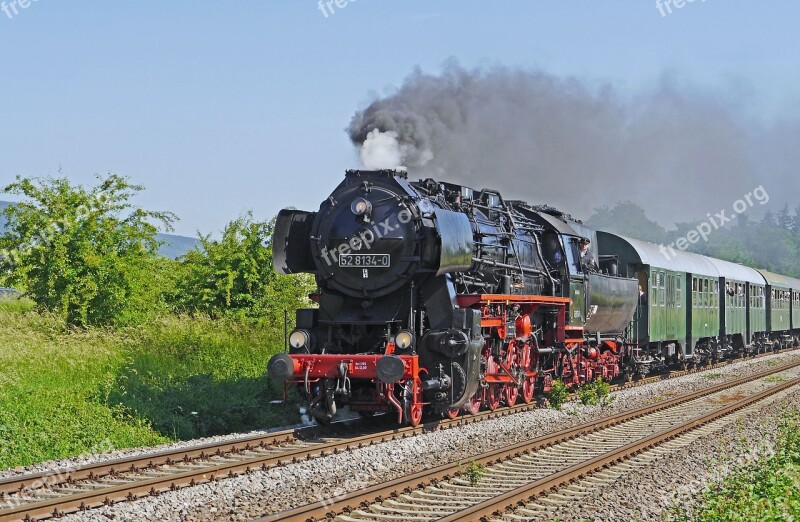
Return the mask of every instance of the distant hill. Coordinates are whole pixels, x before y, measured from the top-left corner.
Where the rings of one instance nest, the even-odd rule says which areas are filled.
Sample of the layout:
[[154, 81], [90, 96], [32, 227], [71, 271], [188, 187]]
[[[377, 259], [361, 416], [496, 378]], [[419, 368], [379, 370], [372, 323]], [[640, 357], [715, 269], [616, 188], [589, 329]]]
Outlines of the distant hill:
[[[165, 234], [158, 234], [157, 239], [165, 243], [159, 248], [159, 253], [164, 256], [173, 259], [181, 256], [200, 245], [199, 239], [184, 236]], [[0, 214], [0, 231], [1, 233], [6, 224], [6, 219]], [[0, 200], [0, 213], [11, 203]]]
[[159, 248], [159, 252], [162, 256], [174, 259], [179, 257], [196, 248], [200, 247], [201, 243], [198, 239], [185, 236], [159, 233], [161, 234], [157, 234], [157, 239], [165, 243]]

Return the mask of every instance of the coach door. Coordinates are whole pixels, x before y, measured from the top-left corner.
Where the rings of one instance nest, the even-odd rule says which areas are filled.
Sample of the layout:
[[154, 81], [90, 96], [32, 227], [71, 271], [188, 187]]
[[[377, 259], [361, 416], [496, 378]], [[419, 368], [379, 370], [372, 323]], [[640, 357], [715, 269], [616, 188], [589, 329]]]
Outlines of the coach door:
[[667, 273], [666, 278], [666, 314], [667, 318], [665, 327], [667, 340], [676, 340], [678, 332], [678, 322], [676, 314], [678, 310], [676, 291], [676, 274], [672, 273]]

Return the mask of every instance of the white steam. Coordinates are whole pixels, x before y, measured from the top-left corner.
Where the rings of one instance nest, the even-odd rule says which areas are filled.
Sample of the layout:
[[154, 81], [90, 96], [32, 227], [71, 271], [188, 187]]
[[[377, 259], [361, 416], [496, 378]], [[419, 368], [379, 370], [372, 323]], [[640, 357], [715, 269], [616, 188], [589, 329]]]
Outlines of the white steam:
[[[372, 169], [393, 169], [406, 164], [408, 158], [409, 146], [400, 142], [398, 133], [394, 131], [381, 132], [379, 129], [375, 128], [367, 134], [366, 138], [360, 148], [360, 156], [362, 164], [367, 168]], [[418, 161], [422, 164], [428, 163], [433, 157], [432, 151], [426, 150]]]

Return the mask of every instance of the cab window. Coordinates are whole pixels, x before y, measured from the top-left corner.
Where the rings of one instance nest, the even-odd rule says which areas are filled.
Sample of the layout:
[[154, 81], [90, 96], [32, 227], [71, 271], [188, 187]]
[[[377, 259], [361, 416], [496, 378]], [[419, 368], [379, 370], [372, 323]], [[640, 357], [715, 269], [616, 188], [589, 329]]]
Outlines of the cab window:
[[577, 238], [570, 238], [566, 250], [568, 264], [570, 273], [573, 275], [578, 275], [582, 274], [582, 270], [580, 256], [580, 252]]

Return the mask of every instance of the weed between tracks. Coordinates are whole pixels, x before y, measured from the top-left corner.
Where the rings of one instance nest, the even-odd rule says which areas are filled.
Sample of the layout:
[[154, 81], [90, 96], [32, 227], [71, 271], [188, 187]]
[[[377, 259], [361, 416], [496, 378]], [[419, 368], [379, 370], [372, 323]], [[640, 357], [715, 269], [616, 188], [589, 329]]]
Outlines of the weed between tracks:
[[472, 486], [476, 486], [480, 481], [486, 472], [486, 467], [482, 464], [475, 461], [471, 461], [470, 463], [466, 465], [462, 472], [469, 481]]
[[0, 304], [0, 469], [115, 448], [136, 447], [297, 422], [297, 409], [288, 406], [268, 404], [270, 399], [280, 397], [281, 391], [265, 377], [267, 360], [283, 344], [282, 333], [266, 327], [183, 317], [159, 319], [145, 326], [114, 331], [102, 329], [66, 329], [59, 320], [32, 312], [30, 304], [16, 300]]

